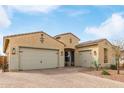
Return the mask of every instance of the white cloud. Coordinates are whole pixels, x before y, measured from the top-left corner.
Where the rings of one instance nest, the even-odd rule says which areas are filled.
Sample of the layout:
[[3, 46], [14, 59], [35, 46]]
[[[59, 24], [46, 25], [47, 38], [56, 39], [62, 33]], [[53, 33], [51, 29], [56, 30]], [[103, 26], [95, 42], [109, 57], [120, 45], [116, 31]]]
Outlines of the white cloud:
[[1, 5], [0, 8], [0, 28], [8, 27], [11, 23], [11, 22], [8, 15], [7, 14], [5, 10]]
[[10, 6], [11, 8], [21, 12], [28, 13], [48, 13], [60, 7], [61, 6]]
[[112, 14], [112, 16], [102, 23], [101, 22], [100, 26], [96, 27], [87, 27], [84, 32], [88, 34], [93, 35], [99, 38], [111, 38], [122, 37], [122, 32], [124, 35], [124, 19], [122, 14], [116, 13], [117, 14]]
[[15, 10], [20, 12], [29, 13], [47, 13], [51, 12], [56, 9], [60, 7], [61, 6], [9, 6], [3, 7], [5, 6], [0, 6], [0, 28], [5, 28], [9, 26], [10, 26], [11, 22], [10, 18], [11, 18], [13, 14], [14, 16], [14, 12], [13, 11]]

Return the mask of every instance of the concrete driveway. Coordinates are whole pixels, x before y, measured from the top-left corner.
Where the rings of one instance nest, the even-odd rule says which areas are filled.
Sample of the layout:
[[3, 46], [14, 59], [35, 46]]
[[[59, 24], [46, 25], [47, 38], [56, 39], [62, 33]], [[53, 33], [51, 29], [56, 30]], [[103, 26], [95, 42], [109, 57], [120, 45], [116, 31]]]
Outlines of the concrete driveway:
[[4, 73], [0, 72], [0, 87], [18, 87], [18, 88], [25, 87], [34, 87], [41, 88], [39, 87], [56, 88], [74, 88], [90, 88], [88, 87], [95, 88], [99, 87], [102, 88], [108, 88], [112, 87], [115, 88], [120, 87], [124, 87], [124, 83], [119, 82], [107, 79], [105, 79], [90, 75], [79, 72], [84, 69], [80, 68], [58, 68], [58, 69], [40, 70], [27, 71], [15, 72], [8, 72]]

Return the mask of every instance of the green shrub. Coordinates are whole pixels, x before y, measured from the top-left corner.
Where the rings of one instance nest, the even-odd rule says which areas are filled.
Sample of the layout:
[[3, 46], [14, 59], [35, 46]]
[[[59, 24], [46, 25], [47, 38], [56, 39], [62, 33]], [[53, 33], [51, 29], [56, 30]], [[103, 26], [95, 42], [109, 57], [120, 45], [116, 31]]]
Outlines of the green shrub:
[[110, 69], [115, 70], [117, 70], [117, 65], [113, 64], [111, 64], [110, 67]]
[[104, 75], [110, 75], [110, 74], [107, 70], [103, 69], [101, 74]]

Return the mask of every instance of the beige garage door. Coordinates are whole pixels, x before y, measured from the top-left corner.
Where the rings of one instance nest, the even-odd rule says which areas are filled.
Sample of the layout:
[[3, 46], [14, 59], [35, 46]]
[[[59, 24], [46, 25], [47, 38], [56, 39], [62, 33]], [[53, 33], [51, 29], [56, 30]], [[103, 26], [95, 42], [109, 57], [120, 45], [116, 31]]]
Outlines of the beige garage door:
[[20, 70], [24, 70], [37, 69], [51, 68], [55, 68], [58, 67], [58, 52], [57, 50], [53, 50], [39, 49], [24, 48], [20, 48], [20, 59], [19, 66]]
[[82, 67], [91, 67], [93, 61], [92, 57], [91, 52], [90, 50], [86, 51], [83, 51], [79, 52], [79, 56], [80, 64]]

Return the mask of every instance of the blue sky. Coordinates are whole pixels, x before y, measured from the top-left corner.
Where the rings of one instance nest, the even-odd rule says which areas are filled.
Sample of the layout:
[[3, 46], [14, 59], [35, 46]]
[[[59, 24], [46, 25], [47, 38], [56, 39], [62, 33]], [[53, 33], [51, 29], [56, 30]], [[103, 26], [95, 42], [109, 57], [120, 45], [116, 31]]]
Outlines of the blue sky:
[[123, 39], [124, 29], [124, 6], [85, 6], [87, 5], [80, 6], [76, 5], [72, 6], [68, 5], [69, 6], [0, 6], [0, 51], [2, 51], [2, 37], [8, 35], [12, 34], [25, 33], [39, 31], [43, 31], [47, 33], [52, 36], [62, 33], [69, 32], [71, 32], [78, 36], [81, 40], [82, 41], [92, 40], [102, 38], [106, 38], [110, 40]]

